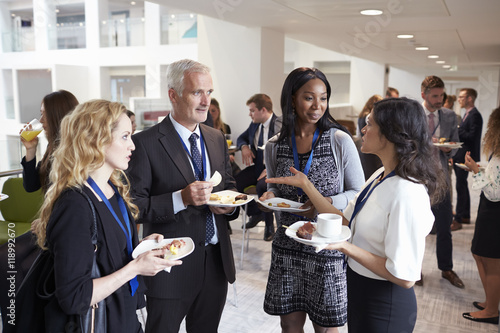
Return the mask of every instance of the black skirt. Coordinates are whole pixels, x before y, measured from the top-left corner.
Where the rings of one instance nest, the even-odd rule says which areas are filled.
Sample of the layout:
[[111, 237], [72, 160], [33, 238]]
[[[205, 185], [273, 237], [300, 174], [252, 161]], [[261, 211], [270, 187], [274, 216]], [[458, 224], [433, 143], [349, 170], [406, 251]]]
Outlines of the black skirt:
[[475, 225], [475, 230], [472, 242], [471, 250], [473, 254], [484, 257], [491, 258], [500, 258], [500, 202], [493, 202], [487, 199], [483, 193], [481, 193], [477, 217]]
[[390, 333], [413, 332], [417, 316], [417, 304], [415, 294], [413, 288], [406, 289], [386, 280], [377, 280], [360, 275], [348, 267], [347, 271], [348, 305], [348, 327], [349, 333], [374, 333], [383, 332]]

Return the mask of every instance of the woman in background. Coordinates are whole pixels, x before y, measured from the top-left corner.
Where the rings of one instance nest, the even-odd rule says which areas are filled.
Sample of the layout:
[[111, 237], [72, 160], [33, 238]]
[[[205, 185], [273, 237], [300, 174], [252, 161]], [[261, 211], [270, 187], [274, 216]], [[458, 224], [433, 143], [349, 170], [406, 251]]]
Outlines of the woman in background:
[[231, 130], [228, 124], [224, 123], [221, 118], [221, 113], [219, 103], [215, 98], [211, 98], [210, 106], [209, 110], [213, 120], [214, 124], [213, 128], [221, 130], [224, 134], [231, 134]]
[[[64, 117], [78, 105], [78, 101], [73, 94], [65, 90], [60, 90], [49, 94], [44, 97], [40, 107], [40, 118], [48, 143], [45, 153], [41, 161], [37, 163], [36, 158], [37, 149], [40, 139], [36, 137], [30, 141], [26, 141], [23, 137], [19, 137], [26, 149], [26, 153], [21, 162], [23, 169], [23, 187], [28, 192], [35, 192], [41, 188], [44, 194], [49, 186], [49, 175], [51, 167], [52, 155], [59, 143], [59, 131], [61, 122]], [[39, 250], [35, 238], [30, 231], [24, 234], [16, 237], [16, 262], [17, 266], [15, 283], [18, 288], [38, 254]], [[8, 246], [5, 244], [0, 247], [0, 285], [4, 291], [8, 289], [2, 285], [7, 283], [6, 276], [9, 270], [7, 266], [7, 258]], [[1, 313], [7, 313], [8, 300], [6, 291], [0, 297], [0, 309]], [[2, 320], [5, 326], [7, 317], [2, 315]], [[32, 224], [32, 228], [40, 220], [36, 219]]]
[[137, 126], [136, 119], [136, 117], [135, 113], [129, 110], [127, 110], [127, 116], [130, 118], [132, 126], [132, 134], [134, 134], [136, 130]]
[[[366, 180], [377, 170], [383, 165], [380, 158], [373, 154], [367, 154], [360, 151], [360, 158], [363, 169], [364, 175]], [[372, 110], [375, 103], [382, 100], [382, 96], [378, 95], [373, 95], [368, 99], [358, 117], [358, 129], [359, 137], [363, 137], [363, 133], [362, 129], [366, 126], [366, 119]]]
[[[102, 100], [94, 100], [79, 105], [74, 111], [63, 120], [61, 127], [61, 143], [55, 152], [50, 178], [51, 184], [41, 211], [40, 221], [35, 230], [38, 246], [51, 252], [54, 258], [54, 268], [56, 297], [62, 310], [68, 314], [79, 314], [106, 298], [107, 332], [143, 332], [135, 312], [144, 301], [144, 295], [136, 275], [154, 275], [167, 267], [182, 263], [163, 259], [166, 250], [149, 251], [132, 260], [131, 253], [138, 242], [134, 219], [137, 215], [137, 208], [130, 200], [129, 185], [123, 170], [127, 169], [131, 154], [135, 147], [131, 139], [132, 127], [124, 105]], [[91, 232], [94, 219], [88, 201], [81, 192], [90, 197], [97, 213], [97, 248], [92, 245]], [[97, 264], [101, 271], [101, 278], [91, 279], [94, 251], [96, 251]], [[161, 235], [154, 234], [146, 238], [163, 239]]]
[[[280, 177], [292, 175], [289, 169], [292, 165], [297, 169], [304, 170], [317, 188], [324, 201], [343, 209], [359, 190], [363, 183], [362, 169], [357, 151], [351, 136], [331, 117], [328, 106], [331, 94], [331, 88], [324, 74], [316, 68], [302, 68], [293, 70], [285, 80], [281, 96], [281, 105], [283, 116], [283, 125], [279, 134], [266, 143], [265, 152], [267, 177]], [[285, 228], [279, 228], [275, 235], [272, 246], [272, 257], [264, 304], [264, 311], [271, 315], [280, 315], [282, 332], [302, 332], [307, 315], [312, 322], [316, 332], [338, 332], [337, 327], [343, 326], [347, 319], [347, 302], [345, 273], [341, 252], [334, 250], [326, 250], [316, 253], [314, 248], [296, 242], [285, 235]], [[268, 191], [262, 195], [261, 200], [278, 197], [304, 203], [309, 210], [301, 214], [312, 220], [316, 217], [315, 207], [311, 204], [306, 194], [292, 186], [268, 184]], [[278, 225], [289, 226], [305, 217], [281, 211], [278, 217]]]
[[478, 165], [470, 156], [469, 151], [465, 157], [465, 164], [473, 173], [472, 189], [481, 189], [481, 193], [471, 250], [477, 265], [479, 274], [486, 296], [484, 302], [472, 302], [479, 311], [463, 313], [464, 318], [474, 321], [499, 324], [498, 306], [500, 302], [500, 225], [499, 221], [500, 211], [500, 107], [492, 112], [487, 125], [487, 131], [483, 140], [485, 154], [490, 158], [485, 170], [479, 169]]
[[293, 177], [268, 179], [268, 183], [287, 184], [302, 188], [320, 213], [333, 213], [343, 216], [344, 225], [349, 225], [352, 233], [351, 241], [329, 244], [326, 249], [342, 251], [348, 258], [347, 284], [348, 306], [348, 332], [360, 333], [373, 332], [412, 332], [415, 324], [417, 309], [415, 293], [412, 287], [415, 281], [419, 280], [425, 248], [425, 238], [431, 229], [434, 219], [431, 209], [431, 203], [441, 200], [445, 190], [445, 178], [433, 156], [433, 148], [428, 131], [425, 113], [420, 103], [405, 98], [377, 101], [367, 120], [367, 124], [363, 129], [364, 134], [361, 150], [365, 153], [376, 154], [382, 161], [383, 167], [372, 175], [361, 192], [351, 201], [342, 213], [338, 206], [328, 203], [304, 174], [292, 168]]

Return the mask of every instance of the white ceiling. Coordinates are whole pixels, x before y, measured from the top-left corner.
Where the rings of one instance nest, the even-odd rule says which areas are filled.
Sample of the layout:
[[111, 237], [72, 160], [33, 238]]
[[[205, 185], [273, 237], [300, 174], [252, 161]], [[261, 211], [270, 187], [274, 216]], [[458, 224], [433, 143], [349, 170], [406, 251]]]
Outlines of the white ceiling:
[[[426, 70], [439, 75], [456, 76], [474, 76], [486, 70], [500, 67], [500, 0], [303, 0], [151, 0], [156, 3], [175, 8], [184, 9], [208, 16], [251, 27], [263, 27], [283, 32], [288, 37], [309, 43], [342, 53], [348, 52], [352, 55], [407, 70]], [[376, 17], [359, 15], [359, 11], [366, 8], [383, 10], [384, 14]], [[444, 70], [441, 65], [435, 64], [436, 60], [443, 60], [452, 66], [452, 70]], [[414, 34], [414, 39], [408, 40], [397, 39], [396, 34]], [[415, 51], [417, 45], [428, 46], [429, 51]], [[440, 59], [430, 59], [426, 57], [432, 54], [438, 54]]]

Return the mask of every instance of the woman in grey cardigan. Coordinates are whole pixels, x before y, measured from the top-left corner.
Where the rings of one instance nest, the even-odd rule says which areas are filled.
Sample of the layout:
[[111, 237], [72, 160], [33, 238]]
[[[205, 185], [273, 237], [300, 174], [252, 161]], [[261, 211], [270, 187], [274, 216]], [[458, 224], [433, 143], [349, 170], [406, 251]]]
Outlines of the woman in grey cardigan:
[[[291, 176], [290, 167], [303, 171], [324, 197], [337, 207], [344, 208], [360, 189], [364, 182], [363, 172], [358, 153], [353, 140], [341, 125], [337, 123], [329, 113], [328, 104], [331, 93], [330, 85], [322, 72], [314, 68], [297, 68], [287, 77], [282, 91], [281, 104], [283, 115], [283, 127], [280, 134], [269, 141], [265, 149], [265, 158], [268, 177]], [[337, 327], [345, 325], [347, 317], [347, 303], [346, 280], [342, 254], [335, 250], [323, 250], [317, 253], [313, 247], [297, 243], [285, 235], [284, 228], [280, 228], [273, 239], [272, 258], [263, 310], [272, 315], [280, 315], [283, 332], [301, 330], [308, 314], [317, 332], [338, 332]], [[268, 191], [262, 196], [261, 200], [278, 197], [304, 203], [310, 209], [301, 216], [284, 212], [278, 215], [278, 225], [288, 226], [300, 220], [315, 220], [316, 210], [301, 189], [286, 185], [269, 184]]]

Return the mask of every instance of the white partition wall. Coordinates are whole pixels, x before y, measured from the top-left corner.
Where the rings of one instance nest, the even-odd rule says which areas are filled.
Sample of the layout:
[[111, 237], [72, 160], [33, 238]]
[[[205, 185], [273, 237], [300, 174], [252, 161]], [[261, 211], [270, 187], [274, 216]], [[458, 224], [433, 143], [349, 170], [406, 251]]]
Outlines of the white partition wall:
[[91, 84], [89, 80], [89, 70], [87, 66], [59, 65], [54, 65], [54, 68], [52, 72], [52, 79], [54, 91], [63, 89], [73, 93], [80, 103], [84, 102], [90, 99], [89, 92], [89, 88]]

